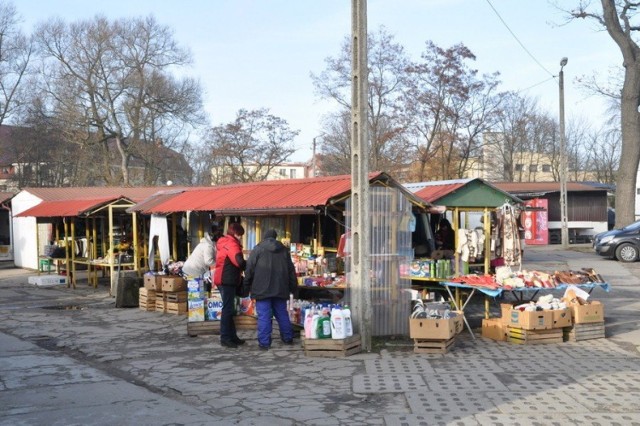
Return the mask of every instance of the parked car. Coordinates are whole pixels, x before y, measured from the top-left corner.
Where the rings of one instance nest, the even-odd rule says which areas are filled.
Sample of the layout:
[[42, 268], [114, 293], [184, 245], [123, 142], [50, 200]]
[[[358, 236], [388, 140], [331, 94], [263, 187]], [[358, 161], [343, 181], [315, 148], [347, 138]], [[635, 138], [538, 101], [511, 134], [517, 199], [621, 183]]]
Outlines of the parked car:
[[640, 258], [640, 220], [620, 229], [615, 229], [598, 234], [594, 237], [593, 246], [596, 253], [604, 257], [613, 258], [623, 262], [634, 262]]

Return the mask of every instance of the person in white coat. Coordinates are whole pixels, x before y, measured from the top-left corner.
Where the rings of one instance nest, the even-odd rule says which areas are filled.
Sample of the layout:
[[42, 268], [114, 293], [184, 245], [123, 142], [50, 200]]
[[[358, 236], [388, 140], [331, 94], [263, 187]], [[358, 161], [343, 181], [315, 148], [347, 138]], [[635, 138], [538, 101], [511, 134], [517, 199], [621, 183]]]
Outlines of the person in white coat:
[[[217, 227], [213, 226], [210, 232], [205, 234], [191, 254], [184, 263], [182, 269], [183, 274], [193, 277], [210, 277], [209, 273], [215, 265], [216, 253]], [[210, 279], [204, 281], [210, 281]]]

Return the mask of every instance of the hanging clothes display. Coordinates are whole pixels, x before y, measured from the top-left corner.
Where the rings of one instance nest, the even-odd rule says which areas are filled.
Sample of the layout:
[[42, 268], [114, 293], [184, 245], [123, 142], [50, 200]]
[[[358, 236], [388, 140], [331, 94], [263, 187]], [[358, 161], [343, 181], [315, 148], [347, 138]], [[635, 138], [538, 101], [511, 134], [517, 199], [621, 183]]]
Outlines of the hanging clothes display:
[[498, 222], [501, 229], [502, 241], [502, 256], [506, 265], [512, 266], [515, 265], [521, 265], [521, 246], [517, 218], [518, 213], [515, 208], [515, 207], [509, 204], [504, 204], [499, 210], [499, 217]]

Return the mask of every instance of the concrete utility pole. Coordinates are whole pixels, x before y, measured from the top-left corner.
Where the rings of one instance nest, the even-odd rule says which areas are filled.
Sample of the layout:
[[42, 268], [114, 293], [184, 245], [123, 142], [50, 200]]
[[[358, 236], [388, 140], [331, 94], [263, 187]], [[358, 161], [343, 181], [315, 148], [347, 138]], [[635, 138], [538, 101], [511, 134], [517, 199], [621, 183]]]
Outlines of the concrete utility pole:
[[352, 217], [351, 226], [351, 241], [352, 241], [350, 286], [352, 290], [352, 306], [356, 322], [357, 329], [361, 336], [361, 342], [363, 350], [370, 351], [372, 346], [371, 341], [372, 322], [370, 264], [369, 256], [370, 252], [369, 241], [370, 228], [369, 207], [368, 154], [368, 118], [367, 114], [368, 96], [367, 12], [367, 0], [352, 0], [352, 52], [351, 153], [351, 176], [352, 182], [351, 213]]
[[567, 249], [569, 244], [568, 230], [567, 195], [567, 176], [568, 172], [566, 146], [565, 131], [564, 98], [564, 78], [563, 67], [567, 65], [568, 60], [565, 56], [560, 63], [561, 66], [559, 74], [559, 104], [560, 148], [560, 199], [561, 221], [561, 242], [563, 249]]

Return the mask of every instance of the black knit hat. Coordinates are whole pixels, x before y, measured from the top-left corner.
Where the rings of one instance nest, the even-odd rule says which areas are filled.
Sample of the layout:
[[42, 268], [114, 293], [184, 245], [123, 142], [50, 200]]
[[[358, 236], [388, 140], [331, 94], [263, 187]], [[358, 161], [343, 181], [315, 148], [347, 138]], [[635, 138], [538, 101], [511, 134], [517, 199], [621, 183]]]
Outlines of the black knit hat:
[[277, 233], [275, 229], [271, 229], [267, 231], [266, 231], [264, 235], [264, 238], [275, 238], [277, 237]]

